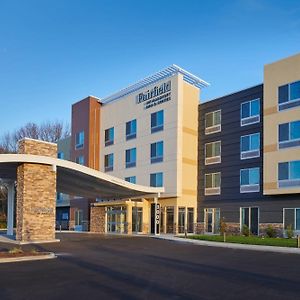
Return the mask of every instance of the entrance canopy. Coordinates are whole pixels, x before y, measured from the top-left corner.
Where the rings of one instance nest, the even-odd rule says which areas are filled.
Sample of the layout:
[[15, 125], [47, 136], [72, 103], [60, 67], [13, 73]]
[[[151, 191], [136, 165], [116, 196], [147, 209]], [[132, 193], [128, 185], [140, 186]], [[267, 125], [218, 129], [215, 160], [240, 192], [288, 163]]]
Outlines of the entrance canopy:
[[144, 197], [159, 196], [164, 190], [164, 188], [150, 187], [133, 184], [118, 178], [96, 170], [68, 161], [60, 159], [44, 156], [24, 154], [0, 154], [0, 179], [5, 180], [17, 180], [17, 170], [18, 166], [24, 163], [40, 164], [45, 165], [51, 165], [57, 173], [57, 184], [56, 188], [58, 192], [81, 197], [92, 198], [97, 198], [107, 200]]

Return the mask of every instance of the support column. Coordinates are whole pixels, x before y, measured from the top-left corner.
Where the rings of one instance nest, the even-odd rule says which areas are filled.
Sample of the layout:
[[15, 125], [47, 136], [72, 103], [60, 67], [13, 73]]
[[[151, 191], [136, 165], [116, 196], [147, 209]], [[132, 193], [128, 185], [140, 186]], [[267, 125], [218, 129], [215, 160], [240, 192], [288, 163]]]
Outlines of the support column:
[[187, 207], [185, 207], [185, 211], [184, 226], [184, 233], [187, 233], [187, 223], [188, 219], [187, 214], [188, 216], [188, 211]]
[[127, 217], [126, 215], [127, 219], [127, 234], [132, 234], [132, 206], [132, 202], [130, 198], [129, 201], [127, 203]]
[[10, 182], [8, 185], [7, 208], [7, 235], [13, 235], [14, 223], [14, 205], [15, 191], [14, 182]]

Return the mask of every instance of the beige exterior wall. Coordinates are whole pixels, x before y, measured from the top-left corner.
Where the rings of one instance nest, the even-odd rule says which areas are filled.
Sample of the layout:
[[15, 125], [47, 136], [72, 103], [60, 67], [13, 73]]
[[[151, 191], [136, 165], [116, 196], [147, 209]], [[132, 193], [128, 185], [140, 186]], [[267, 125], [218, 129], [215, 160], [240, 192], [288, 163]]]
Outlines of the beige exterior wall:
[[[100, 170], [104, 172], [104, 156], [110, 153], [114, 153], [114, 171], [107, 173], [123, 179], [130, 176], [136, 176], [137, 180], [137, 184], [148, 186], [150, 185], [150, 173], [164, 172], [164, 184], [166, 197], [178, 195], [180, 192], [177, 179], [178, 155], [177, 137], [178, 127], [178, 103], [179, 99], [178, 92], [178, 82], [183, 79], [180, 74], [155, 83], [126, 96], [118, 100], [103, 105], [101, 109], [101, 132], [100, 136], [102, 136], [100, 143], [101, 163]], [[170, 80], [171, 80], [171, 100], [148, 109], [144, 109], [143, 103], [136, 104], [136, 96], [140, 93], [159, 85]], [[164, 159], [163, 163], [150, 164], [150, 144], [159, 141], [164, 141]], [[164, 109], [164, 130], [151, 134], [151, 113], [159, 111]], [[134, 148], [135, 146], [137, 150], [137, 163], [135, 168], [125, 168], [125, 153], [126, 149]], [[126, 128], [126, 122], [133, 120], [137, 119], [137, 138], [127, 141], [125, 132]], [[105, 147], [104, 142], [105, 130], [114, 126], [114, 145]]]
[[[196, 223], [197, 213], [197, 192], [198, 118], [199, 89], [185, 82], [182, 75], [178, 74], [155, 83], [120, 99], [101, 106], [101, 150], [101, 164], [100, 168], [104, 173], [104, 155], [114, 153], [114, 171], [107, 173], [123, 179], [127, 176], [136, 176], [138, 185], [150, 185], [150, 173], [163, 172], [163, 177], [165, 192], [158, 201], [163, 211], [168, 207], [174, 207], [174, 227], [178, 222], [178, 207], [185, 207], [187, 216], [187, 208], [194, 208], [194, 223]], [[148, 109], [144, 109], [143, 103], [137, 104], [136, 97], [140, 92], [144, 92], [171, 79], [171, 100]], [[138, 202], [131, 203], [126, 200], [114, 203], [105, 202], [96, 204], [101, 206], [120, 205], [127, 205], [128, 225], [131, 226], [131, 216], [132, 206], [143, 207], [143, 233], [150, 233], [151, 204], [155, 200], [151, 198]], [[164, 160], [160, 163], [150, 164], [150, 143], [164, 141]], [[164, 130], [151, 134], [151, 114], [160, 110], [164, 110]], [[125, 169], [125, 150], [137, 147], [137, 167]], [[137, 118], [137, 138], [126, 142], [126, 122]], [[114, 144], [106, 147], [104, 143], [105, 130], [114, 126]]]
[[300, 54], [299, 54], [265, 66], [264, 71], [264, 153], [264, 194], [268, 195], [277, 194], [285, 194], [300, 193], [300, 188], [278, 188], [278, 163], [281, 162], [291, 161], [300, 159], [300, 148], [280, 149], [278, 147], [278, 125], [296, 120], [300, 120], [300, 107], [288, 109], [282, 111], [278, 111], [278, 87], [296, 81], [300, 80]]

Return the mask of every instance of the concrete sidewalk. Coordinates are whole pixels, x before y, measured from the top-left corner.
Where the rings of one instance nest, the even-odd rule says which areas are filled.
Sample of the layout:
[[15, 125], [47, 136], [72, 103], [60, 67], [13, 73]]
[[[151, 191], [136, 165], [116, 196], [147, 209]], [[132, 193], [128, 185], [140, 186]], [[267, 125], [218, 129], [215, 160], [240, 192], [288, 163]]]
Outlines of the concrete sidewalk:
[[268, 252], [282, 253], [295, 254], [300, 254], [300, 248], [282, 247], [273, 246], [255, 245], [244, 244], [221, 242], [217, 242], [200, 240], [196, 240], [187, 238], [183, 238], [170, 235], [166, 235], [163, 234], [155, 236], [150, 236], [153, 238], [160, 239], [177, 242], [182, 243], [187, 243], [202, 246], [216, 247], [223, 248], [227, 248], [243, 250], [250, 250]]

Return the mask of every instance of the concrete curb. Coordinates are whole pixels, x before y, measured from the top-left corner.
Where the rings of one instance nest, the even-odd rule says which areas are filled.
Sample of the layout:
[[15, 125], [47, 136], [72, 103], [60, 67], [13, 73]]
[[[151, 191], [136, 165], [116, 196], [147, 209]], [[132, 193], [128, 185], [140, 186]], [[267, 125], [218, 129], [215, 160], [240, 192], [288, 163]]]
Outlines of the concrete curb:
[[300, 248], [282, 247], [273, 246], [255, 245], [244, 244], [220, 242], [205, 241], [201, 240], [195, 240], [186, 238], [180, 238], [172, 236], [152, 236], [152, 238], [167, 240], [182, 243], [187, 243], [202, 246], [216, 247], [223, 248], [237, 249], [244, 250], [260, 251], [267, 252], [283, 253], [290, 254], [300, 254]]
[[22, 262], [27, 261], [31, 261], [44, 260], [53, 259], [57, 257], [53, 252], [50, 253], [46, 255], [40, 255], [30, 256], [22, 257], [4, 258], [0, 258], [0, 264], [5, 263]]

